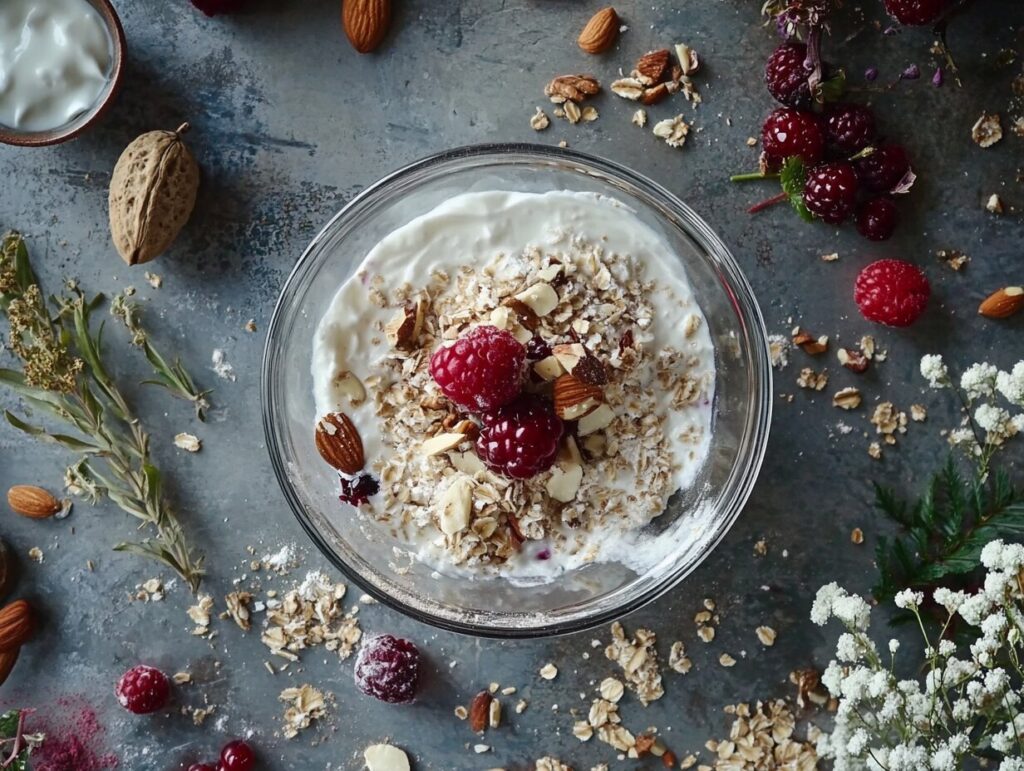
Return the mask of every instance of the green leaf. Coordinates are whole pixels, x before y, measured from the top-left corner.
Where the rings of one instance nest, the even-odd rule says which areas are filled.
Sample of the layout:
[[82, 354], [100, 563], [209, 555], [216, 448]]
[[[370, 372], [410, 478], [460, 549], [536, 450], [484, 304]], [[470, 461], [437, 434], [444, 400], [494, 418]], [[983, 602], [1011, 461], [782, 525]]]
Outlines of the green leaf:
[[820, 101], [829, 102], [839, 101], [845, 92], [846, 84], [845, 70], [840, 69], [833, 76], [819, 84], [818, 91]]
[[0, 737], [6, 738], [10, 738], [16, 735], [21, 713], [21, 710], [14, 709], [6, 712], [0, 715]]
[[5, 410], [4, 414], [7, 421], [16, 428], [28, 434], [40, 439], [57, 443], [69, 449], [90, 454], [94, 454], [102, 452], [101, 448], [79, 439], [65, 434], [51, 433], [41, 427], [30, 424], [22, 420], [9, 411]]
[[801, 218], [807, 221], [812, 221], [813, 217], [804, 203], [803, 194], [806, 178], [806, 172], [804, 164], [801, 158], [796, 155], [786, 159], [780, 171], [780, 183], [783, 191], [788, 197], [790, 203]]

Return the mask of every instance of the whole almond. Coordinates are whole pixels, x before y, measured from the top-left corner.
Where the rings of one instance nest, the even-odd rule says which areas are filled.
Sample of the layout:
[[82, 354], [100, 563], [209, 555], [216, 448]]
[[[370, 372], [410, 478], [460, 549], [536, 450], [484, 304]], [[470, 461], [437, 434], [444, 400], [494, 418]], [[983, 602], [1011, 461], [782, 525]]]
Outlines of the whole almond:
[[619, 33], [620, 21], [617, 13], [613, 7], [606, 7], [594, 14], [584, 27], [580, 34], [577, 42], [580, 48], [585, 52], [592, 54], [598, 54], [610, 48], [614, 43]]
[[587, 383], [570, 374], [564, 374], [556, 379], [553, 386], [553, 394], [554, 410], [557, 415], [564, 420], [577, 420], [596, 409], [603, 402], [603, 393], [601, 388], [595, 385]]
[[0, 610], [0, 651], [6, 651], [21, 646], [31, 637], [34, 631], [34, 618], [32, 609], [28, 602], [22, 599], [14, 601]]
[[473, 732], [480, 732], [485, 730], [489, 722], [489, 711], [491, 702], [493, 697], [486, 689], [478, 693], [473, 699], [470, 706], [469, 715], [469, 721], [470, 727]]
[[189, 218], [194, 208], [199, 182], [199, 166], [181, 138], [190, 125], [185, 123], [175, 131], [153, 131], [142, 135], [129, 144], [118, 160], [112, 175], [109, 193], [109, 216], [112, 239], [122, 258], [130, 265], [145, 263], [157, 257], [170, 246]]
[[1009, 286], [998, 290], [985, 299], [979, 306], [979, 314], [991, 318], [1007, 318], [1019, 312], [1024, 306], [1024, 287], [1018, 286]]
[[328, 464], [346, 474], [353, 475], [361, 471], [365, 463], [363, 445], [358, 431], [348, 416], [343, 413], [338, 412], [328, 414], [319, 420], [315, 432], [315, 443], [320, 454]]
[[343, 27], [347, 37], [353, 47], [360, 53], [369, 53], [376, 49], [385, 37], [390, 27], [391, 11], [391, 0], [344, 0], [342, 14]]
[[21, 648], [19, 646], [5, 651], [0, 651], [0, 686], [6, 681], [14, 667], [18, 658]]
[[43, 519], [51, 517], [61, 511], [62, 507], [61, 502], [48, 492], [40, 487], [29, 485], [15, 485], [8, 490], [7, 497], [8, 503], [11, 509], [22, 516], [35, 519]]

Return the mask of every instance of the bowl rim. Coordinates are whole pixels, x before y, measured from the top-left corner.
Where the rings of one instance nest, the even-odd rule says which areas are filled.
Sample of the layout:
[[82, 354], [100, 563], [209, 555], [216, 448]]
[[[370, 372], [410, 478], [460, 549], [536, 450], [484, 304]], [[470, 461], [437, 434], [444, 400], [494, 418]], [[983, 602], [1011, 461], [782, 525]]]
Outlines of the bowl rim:
[[22, 131], [0, 124], [0, 143], [22, 147], [38, 147], [49, 146], [65, 142], [75, 138], [90, 128], [109, 111], [121, 87], [124, 74], [127, 43], [122, 23], [116, 10], [110, 0], [85, 0], [98, 11], [104, 22], [111, 40], [112, 52], [111, 75], [99, 99], [90, 110], [75, 119], [55, 128], [39, 131]]
[[[277, 481], [294, 516], [317, 548], [345, 577], [370, 596], [407, 617], [444, 630], [477, 637], [497, 639], [527, 639], [567, 635], [592, 629], [623, 617], [665, 595], [696, 570], [730, 532], [752, 493], [767, 450], [773, 407], [773, 387], [767, 329], [752, 287], [725, 243], [690, 206], [657, 182], [610, 159], [570, 149], [527, 143], [486, 143], [454, 147], [413, 161], [389, 173], [362, 190], [329, 219], [303, 251], [281, 287], [268, 327], [264, 345], [260, 390], [263, 424], [268, 453]], [[489, 156], [498, 161], [522, 155], [522, 164], [535, 160], [576, 163], [621, 178], [686, 215], [689, 224], [715, 249], [711, 257], [728, 278], [730, 292], [746, 326], [753, 363], [760, 372], [760, 410], [749, 418], [744, 429], [752, 444], [744, 463], [730, 469], [730, 479], [740, 474], [744, 479], [731, 503], [729, 515], [703, 553], [685, 568], [669, 574], [647, 592], [601, 612], [574, 619], [560, 619], [548, 624], [525, 627], [498, 627], [444, 617], [410, 605], [377, 588], [340, 558], [313, 524], [290, 481], [275, 429], [271, 402], [273, 394], [273, 352], [285, 314], [284, 301], [290, 286], [338, 221], [400, 179], [436, 167], [468, 159], [481, 159]], [[737, 302], [736, 294], [743, 295], [744, 303]]]

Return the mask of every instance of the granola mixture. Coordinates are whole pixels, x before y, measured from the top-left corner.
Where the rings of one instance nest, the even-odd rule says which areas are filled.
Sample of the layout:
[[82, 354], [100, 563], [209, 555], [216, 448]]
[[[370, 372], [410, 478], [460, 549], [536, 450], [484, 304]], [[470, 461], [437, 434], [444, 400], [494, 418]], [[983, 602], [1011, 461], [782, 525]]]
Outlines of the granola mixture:
[[[359, 508], [361, 515], [383, 526], [417, 558], [439, 569], [548, 578], [583, 564], [617, 558], [625, 534], [634, 533], [663, 512], [672, 494], [693, 484], [707, 451], [713, 393], [713, 349], [705, 320], [678, 265], [660, 238], [617, 202], [589, 194], [561, 192], [542, 195], [493, 192], [459, 196], [383, 240], [339, 293], [319, 329], [313, 354], [318, 416], [343, 408], [353, 418], [366, 448], [366, 468], [380, 480], [380, 493]], [[525, 345], [536, 334], [554, 343], [552, 355], [530, 362], [532, 390], [550, 389], [552, 379], [583, 361], [597, 359], [607, 375], [603, 406], [581, 419], [553, 469], [528, 480], [513, 480], [488, 470], [473, 451], [474, 422], [443, 397], [427, 369], [432, 352], [479, 324], [508, 330]], [[471, 502], [461, 514], [452, 503], [460, 498]], [[353, 335], [353, 323], [367, 332]]]

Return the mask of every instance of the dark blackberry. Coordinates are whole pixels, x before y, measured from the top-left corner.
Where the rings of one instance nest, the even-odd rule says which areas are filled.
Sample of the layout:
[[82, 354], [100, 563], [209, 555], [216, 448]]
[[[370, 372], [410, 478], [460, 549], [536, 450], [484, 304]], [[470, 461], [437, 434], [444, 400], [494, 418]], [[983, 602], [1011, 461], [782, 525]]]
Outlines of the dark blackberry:
[[830, 224], [839, 224], [849, 216], [855, 208], [858, 184], [857, 177], [852, 164], [845, 162], [832, 162], [818, 165], [809, 171], [804, 187], [803, 200], [808, 210], [815, 216]]
[[864, 201], [859, 207], [857, 213], [857, 230], [866, 238], [873, 241], [884, 241], [891, 237], [898, 223], [899, 218], [897, 206], [889, 197], [876, 197]]
[[869, 146], [875, 140], [875, 124], [873, 112], [867, 106], [851, 103], [842, 103], [829, 108], [825, 120], [825, 137], [830, 150], [840, 155], [852, 155]]
[[871, 154], [856, 161], [855, 166], [858, 177], [865, 188], [874, 192], [890, 192], [897, 186], [910, 169], [910, 163], [905, 148], [899, 145], [881, 145]]
[[787, 157], [798, 156], [808, 165], [812, 165], [820, 161], [824, 150], [824, 140], [817, 116], [809, 112], [802, 112], [792, 108], [778, 108], [767, 117], [762, 128], [761, 138], [766, 160], [770, 168], [778, 168]]

